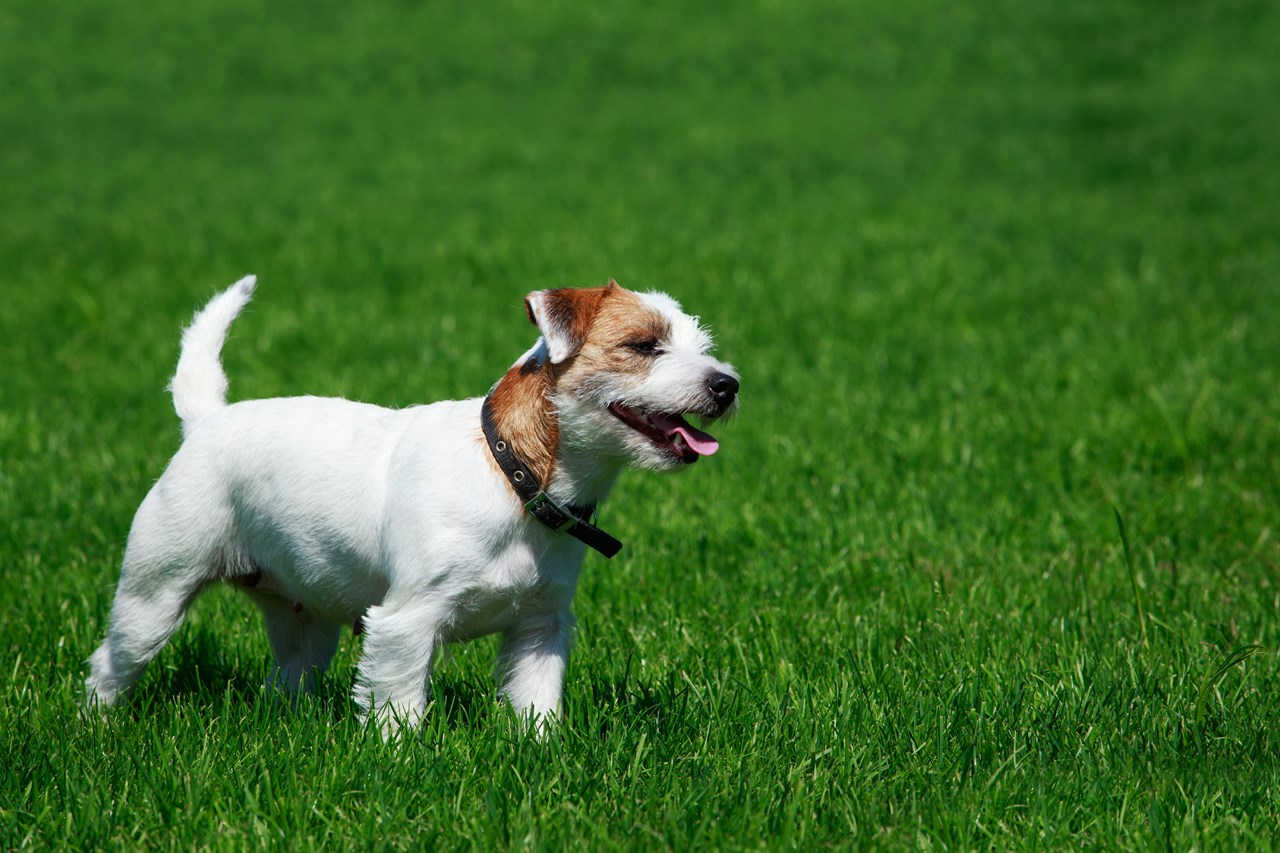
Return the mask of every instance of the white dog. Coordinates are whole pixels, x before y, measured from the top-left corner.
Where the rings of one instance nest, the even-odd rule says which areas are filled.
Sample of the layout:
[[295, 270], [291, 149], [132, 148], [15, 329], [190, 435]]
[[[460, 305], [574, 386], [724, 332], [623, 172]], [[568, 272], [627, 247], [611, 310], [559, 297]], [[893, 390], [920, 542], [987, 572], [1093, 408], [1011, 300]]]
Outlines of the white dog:
[[418, 722], [426, 708], [432, 664], [439, 644], [501, 632], [501, 691], [520, 715], [548, 718], [557, 715], [570, 645], [571, 603], [587, 545], [611, 557], [621, 544], [592, 524], [596, 508], [626, 465], [660, 471], [680, 469], [719, 449], [715, 439], [685, 421], [687, 413], [714, 421], [736, 409], [739, 383], [735, 369], [709, 355], [711, 337], [667, 295], [607, 287], [537, 291], [526, 299], [526, 311], [542, 337], [484, 397], [392, 410], [342, 399], [307, 397], [254, 400], [228, 405], [220, 352], [230, 325], [252, 296], [256, 279], [247, 277], [210, 301], [187, 328], [171, 388], [186, 440], [142, 503], [131, 528], [107, 637], [90, 659], [88, 701], [110, 706], [130, 687], [179, 626], [191, 601], [208, 586], [225, 580], [242, 588], [262, 610], [276, 661], [274, 683], [289, 692], [310, 688], [334, 655], [343, 624], [364, 635], [355, 698], [365, 713], [375, 713], [386, 733]]

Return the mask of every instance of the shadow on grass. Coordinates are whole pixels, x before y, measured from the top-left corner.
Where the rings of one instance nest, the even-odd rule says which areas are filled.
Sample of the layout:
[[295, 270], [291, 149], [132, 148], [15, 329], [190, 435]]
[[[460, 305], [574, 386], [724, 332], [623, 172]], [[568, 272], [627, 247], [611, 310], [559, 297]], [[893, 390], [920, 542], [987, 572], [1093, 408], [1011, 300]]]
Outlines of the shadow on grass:
[[[288, 698], [266, 687], [272, 660], [265, 647], [259, 655], [247, 654], [231, 649], [211, 629], [195, 628], [184, 631], [150, 666], [121, 709], [134, 718], [145, 718], [149, 712], [164, 706], [187, 705], [198, 711], [215, 709], [230, 701], [251, 708], [262, 702], [296, 713], [313, 713], [319, 707], [335, 721], [358, 718], [360, 710], [352, 698], [355, 676], [353, 667], [340, 665], [321, 676], [314, 693]], [[487, 682], [437, 676], [433, 681], [432, 713], [442, 714], [449, 728], [470, 727], [480, 722], [496, 705], [494, 686]]]
[[[230, 646], [211, 629], [201, 627], [184, 631], [149, 669], [121, 709], [131, 718], [141, 721], [164, 707], [187, 706], [194, 712], [211, 714], [230, 703], [244, 706], [244, 710], [274, 708], [283, 714], [318, 715], [335, 722], [355, 720], [361, 712], [351, 696], [355, 681], [354, 666], [340, 663], [320, 678], [315, 693], [289, 699], [264, 687], [271, 662], [269, 653], [254, 655]], [[674, 671], [658, 682], [636, 683], [627, 667], [621, 677], [610, 677], [602, 673], [576, 672], [579, 683], [569, 682], [564, 714], [567, 723], [582, 734], [594, 732], [601, 736], [638, 729], [670, 728], [684, 718], [690, 696], [688, 687]], [[510, 716], [510, 709], [499, 697], [497, 686], [488, 678], [439, 671], [433, 678], [429, 714], [445, 730], [481, 729], [495, 715]]]
[[247, 662], [229, 656], [224, 644], [209, 629], [185, 630], [148, 668], [130, 698], [130, 706], [139, 708], [176, 701], [200, 703], [220, 701], [230, 692], [237, 700], [250, 701], [260, 691], [263, 673], [252, 671]]

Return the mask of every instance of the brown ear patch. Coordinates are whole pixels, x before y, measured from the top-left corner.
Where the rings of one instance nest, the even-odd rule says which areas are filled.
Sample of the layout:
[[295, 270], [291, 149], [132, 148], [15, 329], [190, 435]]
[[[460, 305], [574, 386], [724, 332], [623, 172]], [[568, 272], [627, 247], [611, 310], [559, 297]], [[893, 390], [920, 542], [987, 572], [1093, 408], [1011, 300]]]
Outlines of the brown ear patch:
[[610, 286], [584, 289], [564, 288], [540, 291], [530, 294], [525, 301], [526, 311], [531, 320], [540, 330], [547, 344], [552, 363], [558, 363], [576, 354], [586, 340], [603, 300], [612, 292], [618, 289], [617, 285], [611, 282]]

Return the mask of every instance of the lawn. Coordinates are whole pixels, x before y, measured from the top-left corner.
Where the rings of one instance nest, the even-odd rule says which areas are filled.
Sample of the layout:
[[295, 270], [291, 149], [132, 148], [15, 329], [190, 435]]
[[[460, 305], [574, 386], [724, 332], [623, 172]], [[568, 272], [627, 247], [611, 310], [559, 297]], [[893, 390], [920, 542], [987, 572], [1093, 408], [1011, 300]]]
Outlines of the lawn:
[[[0, 4], [0, 848], [312, 849], [1271, 849], [1280, 842], [1280, 125], [1280, 6], [1269, 2], [925, 2], [330, 2], [9, 0]], [[545, 742], [529, 737], [494, 698], [492, 638], [454, 649], [438, 668], [427, 724], [399, 745], [360, 724], [349, 697], [360, 640], [348, 635], [317, 697], [289, 710], [259, 689], [271, 659], [255, 609], [228, 588], [205, 596], [120, 710], [81, 718], [84, 661], [103, 634], [131, 516], [181, 437], [167, 392], [182, 325], [208, 296], [250, 271], [261, 284], [224, 351], [233, 399], [311, 392], [396, 406], [482, 393], [533, 341], [520, 301], [532, 289], [606, 282], [669, 291], [716, 330], [719, 353], [743, 373], [741, 416], [718, 432], [723, 451], [677, 477], [625, 474], [601, 519], [627, 546], [616, 560], [587, 556], [563, 722]]]

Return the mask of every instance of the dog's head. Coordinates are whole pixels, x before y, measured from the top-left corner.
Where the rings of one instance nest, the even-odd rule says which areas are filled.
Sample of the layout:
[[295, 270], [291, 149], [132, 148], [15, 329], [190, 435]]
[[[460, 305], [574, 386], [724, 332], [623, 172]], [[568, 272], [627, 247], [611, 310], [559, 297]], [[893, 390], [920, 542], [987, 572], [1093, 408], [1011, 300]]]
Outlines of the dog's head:
[[553, 396], [562, 440], [603, 455], [620, 457], [633, 466], [655, 470], [679, 469], [719, 450], [716, 439], [687, 421], [693, 415], [706, 424], [735, 412], [740, 378], [732, 366], [709, 355], [713, 339], [695, 317], [685, 314], [675, 300], [663, 293], [636, 293], [611, 282], [602, 288], [539, 290], [525, 299], [529, 319], [541, 331], [542, 339], [526, 358], [540, 364], [549, 363], [555, 378]]

